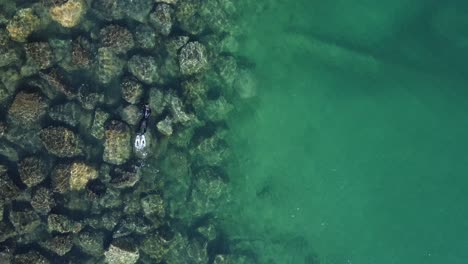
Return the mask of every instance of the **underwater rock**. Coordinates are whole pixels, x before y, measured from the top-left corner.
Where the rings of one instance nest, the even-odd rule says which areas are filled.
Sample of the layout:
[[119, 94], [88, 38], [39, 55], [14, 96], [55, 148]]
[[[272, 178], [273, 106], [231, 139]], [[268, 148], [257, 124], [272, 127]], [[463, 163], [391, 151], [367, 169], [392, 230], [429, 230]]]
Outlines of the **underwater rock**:
[[179, 233], [175, 235], [175, 236], [171, 243], [170, 249], [164, 257], [165, 263], [170, 264], [185, 263], [202, 264], [208, 263], [207, 243], [202, 243], [196, 240], [189, 241], [186, 237], [184, 237]]
[[257, 87], [257, 83], [255, 78], [252, 72], [247, 70], [241, 70], [238, 75], [238, 77], [235, 81], [234, 84], [234, 88], [237, 92], [240, 98], [246, 99], [254, 97], [256, 94]]
[[150, 109], [151, 107], [153, 113], [157, 115], [161, 114], [164, 110], [166, 106], [167, 103], [165, 99], [165, 94], [160, 90], [154, 87], [151, 87], [149, 93], [149, 101]]
[[0, 47], [0, 67], [3, 67], [8, 66], [20, 61], [20, 58], [16, 50], [12, 49], [1, 49]]
[[115, 238], [123, 237], [127, 236], [131, 234], [145, 235], [146, 236], [149, 231], [153, 228], [151, 224], [147, 223], [144, 219], [138, 216], [124, 216], [116, 227], [112, 236]]
[[134, 47], [134, 41], [132, 33], [127, 29], [118, 25], [110, 25], [101, 29], [100, 34], [100, 43], [102, 47], [107, 47], [112, 51], [117, 54], [124, 54]]
[[52, 196], [52, 194], [50, 190], [44, 187], [41, 187], [33, 192], [31, 200], [31, 205], [35, 211], [42, 215], [44, 215], [48, 214], [55, 205], [55, 202]]
[[2, 203], [8, 202], [16, 197], [20, 194], [20, 189], [13, 182], [8, 175], [6, 166], [2, 165], [0, 165], [0, 204], [4, 204]]
[[94, 115], [94, 117], [92, 125], [90, 130], [91, 130], [90, 134], [96, 138], [100, 140], [104, 138], [105, 124], [108, 119], [109, 119], [110, 115], [110, 114], [100, 109], [96, 109]]
[[216, 61], [216, 69], [219, 75], [224, 83], [223, 87], [227, 87], [223, 89], [229, 92], [230, 93], [234, 84], [234, 83], [238, 77], [238, 69], [236, 59], [231, 56], [225, 56], [218, 58]]
[[69, 99], [73, 99], [76, 95], [76, 91], [71, 87], [65, 84], [64, 77], [56, 68], [53, 68], [49, 73], [45, 73], [41, 72], [38, 73], [40, 78], [41, 78], [47, 82], [52, 90], [49, 91], [49, 93], [44, 92], [51, 99], [57, 96], [56, 94], [57, 92], [62, 93]]
[[109, 48], [99, 48], [97, 57], [98, 59], [97, 65], [98, 64], [97, 72], [96, 73], [98, 77], [97, 78], [101, 83], [106, 84], [110, 83], [114, 79], [118, 77], [122, 72], [123, 68], [125, 64], [125, 61], [121, 59]]
[[28, 36], [39, 28], [40, 24], [40, 19], [36, 16], [31, 8], [26, 8], [24, 9], [20, 9], [15, 15], [9, 22], [6, 28], [10, 35], [11, 39], [20, 42], [25, 42]]
[[177, 56], [177, 55], [181, 48], [187, 44], [190, 38], [187, 36], [177, 36], [169, 39], [165, 44], [165, 48], [168, 54], [169, 54], [172, 56]]
[[60, 256], [63, 256], [69, 252], [73, 246], [73, 241], [71, 235], [57, 235], [50, 239], [39, 243], [41, 246], [51, 251]]
[[1, 81], [5, 87], [10, 93], [14, 93], [14, 92], [21, 77], [18, 71], [14, 69], [10, 68], [9, 69], [2, 71], [0, 71], [0, 77]]
[[208, 138], [203, 139], [196, 147], [190, 150], [190, 152], [196, 164], [201, 165], [218, 166], [227, 160], [230, 155], [230, 151], [226, 142], [218, 135], [216, 134]]
[[63, 193], [69, 191], [69, 180], [70, 168], [69, 164], [57, 164], [53, 169], [51, 173], [52, 184], [53, 190], [54, 192]]
[[38, 121], [45, 115], [48, 104], [46, 99], [40, 94], [36, 92], [29, 93], [22, 91], [15, 96], [15, 98], [8, 111], [9, 117], [13, 122], [17, 122], [18, 124], [30, 126], [34, 123]]
[[133, 0], [131, 1], [122, 1], [123, 8], [124, 12], [127, 17], [142, 23], [145, 23], [150, 12], [152, 8], [153, 2], [153, 0]]
[[199, 42], [195, 41], [196, 42], [190, 42], [185, 45], [180, 51], [179, 60], [180, 70], [183, 75], [191, 75], [195, 74], [200, 73], [207, 69], [208, 63], [206, 52], [206, 48]]
[[71, 60], [72, 64], [78, 67], [82, 68], [86, 68], [90, 66], [92, 62], [92, 59], [91, 54], [88, 50], [83, 47], [78, 43], [73, 43], [72, 46]]
[[157, 82], [159, 79], [158, 66], [155, 58], [151, 56], [133, 55], [128, 62], [128, 68], [129, 72], [133, 75], [139, 80], [147, 84], [151, 84]]
[[191, 104], [195, 110], [196, 111], [201, 111], [204, 107], [205, 105], [205, 101], [207, 101], [207, 97], [208, 87], [205, 83], [195, 79], [191, 79], [183, 82], [182, 85], [183, 94], [185, 98], [186, 103]]
[[35, 251], [29, 251], [29, 252], [21, 254], [15, 254], [13, 259], [13, 263], [16, 264], [49, 264], [50, 262], [43, 256], [37, 252]]
[[189, 128], [184, 128], [177, 131], [171, 136], [170, 142], [176, 146], [182, 148], [187, 148], [191, 141], [194, 133], [195, 132], [193, 127], [187, 127]]
[[59, 126], [57, 127], [53, 127], [43, 128], [40, 133], [40, 137], [44, 146], [48, 152], [56, 156], [61, 157], [73, 157], [78, 156], [83, 154], [83, 147], [81, 139], [72, 131], [70, 129], [63, 127]]
[[13, 257], [14, 250], [8, 247], [2, 247], [0, 250], [0, 263], [9, 264], [11, 264]]
[[82, 84], [78, 90], [78, 99], [84, 109], [89, 110], [94, 110], [97, 104], [99, 103], [103, 103], [104, 101], [104, 95], [100, 93], [94, 92], [92, 90], [89, 86], [90, 85]]
[[121, 218], [122, 216], [121, 212], [114, 210], [111, 211], [103, 214], [98, 216], [99, 217], [87, 218], [85, 223], [94, 229], [104, 229], [108, 231], [112, 231], [115, 227]]
[[124, 100], [131, 104], [137, 104], [140, 100], [142, 96], [144, 91], [143, 89], [143, 85], [139, 82], [133, 77], [125, 77], [122, 81], [121, 85], [122, 97]]
[[157, 234], [152, 234], [146, 235], [142, 242], [141, 241], [140, 249], [152, 259], [152, 261], [156, 262], [157, 263], [162, 262], [165, 255], [169, 250], [171, 245], [170, 241], [167, 240], [163, 238], [163, 237], [156, 233]]
[[133, 193], [132, 193], [125, 195], [123, 199], [124, 208], [123, 209], [124, 214], [128, 214], [127, 215], [139, 213], [141, 209], [140, 198], [139, 196], [133, 195]]
[[70, 166], [70, 176], [69, 181], [70, 189], [73, 190], [80, 190], [84, 189], [88, 181], [95, 179], [98, 177], [98, 171], [93, 167], [82, 162], [78, 162], [74, 161]]
[[67, 70], [68, 70], [73, 66], [69, 65], [72, 63], [71, 62], [70, 54], [72, 50], [72, 40], [67, 38], [56, 38], [53, 37], [49, 38], [48, 43], [50, 45], [55, 61], [56, 62], [63, 68]]
[[139, 258], [139, 252], [138, 248], [134, 245], [132, 241], [124, 239], [118, 239], [113, 241], [106, 252], [104, 253], [106, 262], [110, 264], [133, 264], [137, 262]]
[[4, 242], [4, 241], [17, 235], [14, 228], [9, 224], [2, 221], [1, 223], [0, 221], [0, 242]]
[[117, 168], [113, 171], [113, 176], [109, 184], [111, 186], [118, 189], [127, 188], [133, 187], [139, 180], [140, 178], [139, 174], [135, 171], [121, 170], [123, 169]]
[[103, 256], [104, 252], [104, 234], [101, 232], [95, 231], [91, 232], [87, 232], [85, 231], [80, 233], [76, 236], [75, 243], [84, 253], [97, 257]]
[[115, 120], [109, 122], [106, 128], [105, 135], [104, 149], [103, 158], [104, 161], [115, 165], [120, 165], [126, 162], [130, 157], [132, 148], [131, 147], [131, 139], [130, 128], [125, 123]]
[[47, 219], [48, 229], [50, 232], [55, 231], [63, 234], [68, 233], [76, 233], [80, 232], [83, 227], [80, 223], [72, 220], [63, 215], [55, 214], [49, 214]]
[[165, 4], [158, 4], [154, 12], [150, 14], [149, 19], [150, 24], [153, 25], [157, 32], [165, 36], [169, 35], [171, 31], [173, 23], [173, 16], [174, 12], [173, 8], [169, 5]]
[[51, 107], [48, 113], [50, 118], [55, 121], [64, 123], [71, 126], [76, 127], [79, 123], [89, 124], [90, 119], [89, 115], [85, 114], [82, 110], [80, 106], [75, 102], [67, 102], [67, 103], [56, 105]]
[[120, 191], [114, 188], [107, 188], [105, 193], [95, 200], [93, 204], [93, 209], [99, 210], [108, 209], [114, 209], [119, 208], [122, 206], [122, 202], [121, 195]]
[[10, 144], [9, 143], [4, 141], [0, 141], [0, 155], [6, 157], [7, 160], [14, 162], [18, 161], [19, 157], [14, 145]]
[[211, 241], [215, 239], [216, 238], [218, 234], [217, 233], [216, 226], [212, 223], [208, 223], [207, 225], [201, 226], [196, 229], [196, 231], [202, 235], [206, 240]]
[[206, 105], [203, 112], [204, 112], [204, 117], [208, 120], [216, 122], [219, 121], [226, 120], [229, 114], [234, 108], [234, 107], [222, 96], [215, 100], [207, 100]]
[[55, 60], [54, 55], [52, 49], [49, 44], [50, 43], [44, 42], [31, 42], [24, 45], [25, 54], [26, 52], [27, 63], [32, 64], [38, 67], [38, 69], [46, 69], [52, 66]]
[[172, 135], [173, 131], [172, 125], [172, 121], [167, 115], [166, 118], [163, 120], [157, 123], [157, 128], [159, 132], [166, 136], [168, 136]]
[[199, 8], [201, 5], [200, 1], [196, 0], [186, 0], [179, 3], [176, 7], [176, 18], [180, 27], [185, 31], [186, 31], [193, 35], [197, 35], [201, 33], [206, 26], [202, 18], [199, 13]]
[[21, 211], [17, 211], [11, 210], [9, 214], [9, 219], [18, 234], [24, 234], [31, 233], [39, 226], [41, 222], [39, 216], [32, 210]]
[[184, 110], [184, 106], [182, 102], [176, 95], [172, 94], [165, 95], [165, 99], [167, 103], [170, 107], [171, 114], [173, 118], [173, 122], [176, 123], [180, 123], [184, 124], [188, 123], [191, 119], [191, 118]]
[[209, 29], [219, 34], [232, 31], [233, 26], [231, 16], [236, 15], [236, 8], [234, 3], [229, 0], [223, 1], [204, 1], [200, 6], [199, 13]]
[[145, 49], [151, 49], [155, 48], [156, 44], [156, 33], [150, 26], [142, 24], [142, 25], [137, 26], [135, 30], [135, 36], [134, 36], [136, 44], [137, 47]]
[[[15, 145], [13, 150], [15, 154], [17, 150], [14, 150], [19, 148], [28, 152], [29, 153], [36, 153], [41, 150], [42, 144], [39, 136], [40, 126], [24, 129], [24, 126], [18, 126], [10, 125], [4, 135], [4, 138]], [[0, 151], [3, 155], [9, 154], [8, 150], [4, 149], [3, 151]], [[8, 145], [4, 146], [1, 143], [0, 145], [4, 148], [8, 147]], [[15, 161], [19, 159], [15, 158]], [[14, 154], [15, 157], [18, 155]]]
[[3, 84], [4, 83], [0, 83], [0, 105], [4, 102], [10, 97], [10, 93], [9, 92]]
[[120, 115], [123, 121], [130, 125], [136, 125], [141, 119], [142, 114], [140, 109], [137, 106], [133, 105], [129, 105], [125, 107], [120, 111]]
[[29, 187], [33, 187], [39, 184], [46, 178], [48, 174], [48, 170], [47, 165], [43, 159], [36, 157], [27, 157], [22, 160], [18, 165], [18, 170], [21, 180], [25, 185]]
[[69, 28], [76, 26], [80, 21], [82, 17], [86, 10], [86, 3], [82, 0], [69, 0], [64, 3], [60, 5], [56, 5], [50, 8], [49, 12], [52, 19], [57, 22], [64, 27]]
[[154, 223], [159, 223], [161, 220], [165, 215], [165, 211], [164, 202], [160, 195], [154, 194], [141, 198], [141, 204], [144, 215], [150, 220]]
[[192, 190], [191, 196], [189, 200], [189, 207], [192, 216], [201, 216], [214, 211], [224, 202], [228, 200], [227, 185], [219, 174], [215, 168], [209, 167], [204, 167], [195, 175], [194, 186]]

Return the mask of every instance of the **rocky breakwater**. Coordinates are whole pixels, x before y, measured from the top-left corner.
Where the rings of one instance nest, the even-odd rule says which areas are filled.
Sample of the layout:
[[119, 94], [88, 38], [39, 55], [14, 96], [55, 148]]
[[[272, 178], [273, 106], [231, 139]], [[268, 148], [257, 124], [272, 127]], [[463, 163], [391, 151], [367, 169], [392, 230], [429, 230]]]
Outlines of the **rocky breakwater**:
[[[5, 6], [18, 6], [0, 11], [0, 163], [0, 263], [254, 263], [254, 255], [233, 251], [216, 245], [229, 242], [224, 236], [218, 221], [219, 209], [230, 201], [229, 178], [225, 170], [231, 153], [225, 139], [228, 132], [226, 120], [235, 109], [233, 102], [254, 96], [255, 84], [249, 68], [236, 57], [234, 41], [240, 33], [232, 21], [236, 14], [235, 2], [228, 0], [155, 0], [47, 0], [36, 2], [4, 0]], [[147, 121], [146, 146], [143, 151], [136, 151], [132, 145], [139, 130], [143, 104], [148, 104], [153, 112]]]

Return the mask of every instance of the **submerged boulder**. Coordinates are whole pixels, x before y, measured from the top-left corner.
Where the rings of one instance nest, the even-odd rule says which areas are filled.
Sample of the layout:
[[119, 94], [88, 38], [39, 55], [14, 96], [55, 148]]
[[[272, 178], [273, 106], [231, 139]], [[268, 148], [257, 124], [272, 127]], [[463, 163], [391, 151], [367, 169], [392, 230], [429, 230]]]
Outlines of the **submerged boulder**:
[[150, 22], [159, 33], [166, 36], [170, 34], [172, 28], [173, 22], [173, 16], [174, 12], [173, 8], [169, 5], [165, 4], [161, 4], [156, 6], [156, 8], [154, 12], [150, 14]]
[[91, 129], [91, 135], [96, 138], [98, 139], [102, 139], [104, 138], [105, 124], [108, 119], [109, 119], [110, 115], [110, 114], [99, 108], [95, 110], [93, 122], [90, 131]]
[[41, 246], [60, 256], [63, 256], [68, 253], [71, 249], [73, 245], [73, 241], [71, 235], [67, 234], [65, 235], [59, 235], [55, 236], [48, 240], [39, 243]]
[[195, 74], [200, 73], [207, 69], [208, 63], [206, 48], [199, 42], [195, 41], [196, 42], [189, 42], [182, 48], [180, 52], [179, 59], [180, 70], [183, 75], [191, 75]]
[[19, 42], [25, 42], [28, 36], [39, 28], [40, 24], [40, 19], [36, 16], [31, 8], [26, 8], [24, 9], [20, 9], [15, 15], [9, 22], [6, 28], [11, 38], [12, 39]]
[[158, 65], [155, 58], [151, 56], [133, 55], [128, 62], [128, 68], [129, 72], [133, 75], [139, 80], [147, 84], [151, 84], [159, 81]]
[[27, 157], [22, 160], [18, 165], [18, 170], [20, 177], [22, 181], [26, 186], [31, 187], [38, 185], [40, 183], [47, 177], [48, 173], [47, 165], [43, 159], [36, 157]]
[[8, 111], [9, 117], [12, 121], [22, 125], [27, 125], [29, 126], [37, 122], [45, 115], [48, 104], [46, 99], [40, 93], [34, 92], [30, 93], [22, 91], [15, 96], [15, 98]]
[[70, 164], [59, 164], [53, 169], [52, 174], [52, 183], [54, 190], [60, 193], [64, 193], [69, 190], [81, 190], [85, 188], [87, 183], [91, 180], [98, 178], [98, 171], [93, 167], [83, 162], [79, 161], [75, 161]]
[[49, 12], [52, 19], [57, 22], [64, 27], [69, 28], [76, 26], [80, 21], [82, 17], [86, 10], [86, 6], [84, 0], [69, 0], [59, 5], [55, 5], [50, 8]]
[[1, 165], [0, 166], [0, 204], [2, 204], [11, 200], [18, 196], [20, 193], [20, 189], [14, 183], [10, 178], [7, 172], [7, 168], [5, 166]]
[[27, 253], [17, 254], [14, 255], [13, 262], [15, 264], [48, 264], [51, 262], [50, 261], [39, 253], [35, 251], [28, 251]]
[[39, 69], [46, 69], [52, 66], [55, 60], [53, 52], [51, 46], [46, 42], [32, 42], [24, 44], [24, 48], [26, 55], [27, 59], [27, 63], [33, 65]]
[[117, 54], [123, 54], [125, 53], [134, 47], [134, 41], [132, 33], [127, 29], [121, 26], [117, 25], [110, 25], [101, 29], [100, 34], [100, 42], [102, 47], [106, 47], [110, 49]]
[[44, 215], [48, 214], [55, 205], [55, 202], [52, 196], [52, 194], [50, 190], [44, 187], [41, 187], [33, 192], [31, 199], [31, 205], [35, 211], [42, 215]]
[[48, 227], [49, 231], [54, 231], [65, 234], [66, 233], [78, 233], [83, 227], [81, 223], [72, 220], [63, 215], [53, 214], [49, 214], [47, 220]]
[[9, 214], [9, 219], [15, 228], [16, 232], [19, 234], [26, 234], [31, 233], [39, 226], [41, 222], [39, 216], [32, 210], [20, 211], [16, 211], [12, 210]]
[[134, 242], [124, 239], [118, 239], [113, 241], [106, 252], [104, 253], [106, 262], [110, 264], [133, 264], [137, 262], [140, 256], [138, 248], [132, 243]]
[[80, 249], [85, 253], [94, 256], [99, 257], [103, 255], [104, 253], [104, 234], [101, 232], [95, 231], [91, 232], [87, 232], [85, 231], [80, 233], [79, 233], [75, 240], [75, 242]]
[[125, 77], [122, 81], [121, 85], [122, 97], [124, 100], [131, 104], [135, 104], [139, 102], [142, 96], [144, 91], [143, 89], [143, 85], [134, 78], [132, 77]]
[[115, 165], [120, 165], [126, 162], [130, 157], [132, 148], [131, 147], [131, 139], [130, 128], [124, 122], [113, 120], [109, 122], [106, 128], [105, 135], [104, 149], [103, 158], [104, 161]]
[[61, 157], [73, 157], [78, 156], [83, 154], [83, 147], [81, 139], [72, 131], [70, 129], [63, 127], [59, 126], [57, 127], [50, 127], [42, 129], [40, 133], [40, 137], [44, 146], [48, 152], [56, 156]]
[[125, 62], [121, 59], [109, 48], [104, 47], [98, 49], [97, 61], [98, 66], [96, 74], [97, 74], [97, 78], [101, 83], [106, 84], [110, 83], [113, 80], [119, 76], [122, 72]]

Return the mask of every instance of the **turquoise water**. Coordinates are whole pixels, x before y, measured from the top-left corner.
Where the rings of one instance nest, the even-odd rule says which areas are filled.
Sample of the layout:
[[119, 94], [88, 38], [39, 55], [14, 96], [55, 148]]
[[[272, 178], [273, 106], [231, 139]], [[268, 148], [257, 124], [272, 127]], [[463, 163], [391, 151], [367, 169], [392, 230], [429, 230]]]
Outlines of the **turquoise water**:
[[467, 69], [468, 41], [468, 7], [460, 1], [437, 2], [433, 1], [303, 1], [262, 1], [250, 5], [242, 20], [246, 35], [240, 46], [240, 54], [255, 62], [258, 85], [258, 98], [248, 102], [231, 121], [232, 136], [231, 141], [239, 163], [233, 169], [236, 205], [230, 209], [227, 227], [233, 235], [256, 246], [262, 263], [466, 263], [468, 259], [468, 208], [466, 204], [468, 196], [468, 152], [466, 147], [468, 135], [468, 80], [464, 75]]

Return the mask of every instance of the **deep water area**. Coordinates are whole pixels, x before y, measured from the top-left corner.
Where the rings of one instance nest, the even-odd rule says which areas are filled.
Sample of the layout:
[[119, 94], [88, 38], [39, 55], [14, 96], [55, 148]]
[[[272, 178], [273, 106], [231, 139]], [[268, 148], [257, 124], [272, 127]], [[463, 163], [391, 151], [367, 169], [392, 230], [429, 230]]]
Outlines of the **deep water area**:
[[237, 163], [230, 168], [235, 187], [236, 204], [226, 210], [233, 216], [227, 220], [225, 228], [239, 248], [256, 251], [260, 263], [392, 264], [437, 263], [463, 264], [468, 262], [466, 247], [468, 240], [468, 179], [468, 153], [466, 149], [468, 136], [468, 26], [468, 7], [465, 1], [428, 1], [424, 0], [368, 1], [335, 1], [258, 1], [247, 3], [242, 21], [245, 35], [240, 42], [239, 52], [254, 64], [258, 95], [230, 118], [231, 136], [230, 141]]

